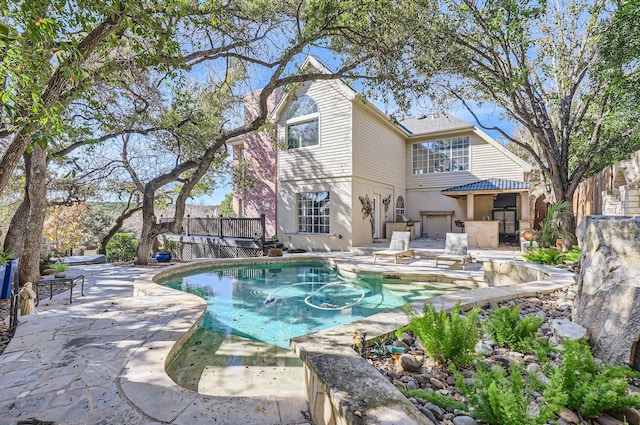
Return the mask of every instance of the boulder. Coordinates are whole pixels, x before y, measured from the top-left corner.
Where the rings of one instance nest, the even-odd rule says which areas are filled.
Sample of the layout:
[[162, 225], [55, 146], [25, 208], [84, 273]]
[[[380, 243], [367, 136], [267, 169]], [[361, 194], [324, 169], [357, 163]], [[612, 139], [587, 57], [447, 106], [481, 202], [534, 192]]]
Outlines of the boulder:
[[561, 343], [567, 340], [577, 340], [587, 338], [587, 330], [582, 326], [567, 319], [554, 319], [550, 323], [556, 337]]
[[619, 420], [624, 421], [630, 425], [640, 425], [640, 413], [636, 409], [628, 407], [618, 411], [612, 411], [606, 412], [611, 416]]
[[600, 425], [624, 425], [624, 422], [621, 421], [610, 416], [606, 414], [603, 414], [595, 418], [595, 422]]
[[572, 320], [586, 328], [590, 336], [594, 355], [607, 363], [620, 364], [632, 364], [636, 369], [640, 368], [640, 359], [636, 360], [635, 346], [640, 336], [640, 261], [640, 217], [620, 217], [588, 216], [583, 218], [576, 235], [582, 240], [582, 265], [578, 280], [578, 297], [575, 302]]
[[478, 424], [476, 420], [469, 416], [463, 415], [465, 416], [457, 416], [453, 418], [453, 424], [456, 425], [476, 425]]
[[559, 412], [557, 412], [558, 417], [570, 424], [579, 424], [580, 420], [577, 414], [571, 410], [565, 407]]
[[411, 346], [413, 344], [414, 340], [414, 339], [411, 335], [406, 332], [404, 332], [401, 337], [400, 340], [401, 341], [407, 346], [407, 348]]
[[422, 366], [422, 362], [414, 356], [410, 354], [402, 354], [399, 359], [400, 364], [403, 370], [409, 372], [418, 372]]

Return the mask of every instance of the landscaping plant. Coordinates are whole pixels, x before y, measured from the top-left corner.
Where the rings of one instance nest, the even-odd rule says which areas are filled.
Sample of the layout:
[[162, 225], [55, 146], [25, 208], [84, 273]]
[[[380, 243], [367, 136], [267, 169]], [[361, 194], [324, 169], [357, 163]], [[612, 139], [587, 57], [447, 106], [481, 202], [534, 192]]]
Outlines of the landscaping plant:
[[133, 234], [127, 233], [117, 233], [110, 241], [107, 246], [107, 257], [109, 262], [129, 261], [134, 259], [138, 243]]
[[1, 247], [0, 249], [0, 266], [4, 266], [14, 259], [14, 255], [11, 253], [4, 251]]
[[533, 263], [540, 264], [554, 265], [562, 264], [564, 260], [564, 254], [562, 251], [555, 248], [542, 248], [528, 251], [527, 253], [522, 255], [524, 259], [525, 259]]
[[56, 273], [58, 273], [65, 272], [68, 268], [68, 264], [60, 262], [57, 262], [51, 265], [51, 270]]
[[515, 305], [508, 307], [503, 307], [489, 312], [488, 320], [483, 323], [483, 328], [496, 342], [500, 346], [505, 347], [522, 352], [531, 352], [535, 347], [535, 333], [539, 328], [543, 321], [543, 319], [537, 316], [528, 316], [521, 320], [520, 313], [520, 308]]
[[163, 253], [168, 253], [174, 256], [176, 256], [179, 249], [179, 245], [177, 241], [172, 240], [168, 239], [163, 233], [162, 238], [162, 244], [163, 245], [158, 248], [158, 252]]
[[563, 253], [563, 260], [568, 261], [574, 262], [574, 263], [578, 261], [581, 255], [581, 248], [576, 245], [572, 247], [572, 249]]
[[[456, 380], [456, 386], [468, 400], [472, 414], [475, 418], [492, 425], [541, 425], [556, 417], [554, 412], [560, 410], [566, 399], [565, 395], [558, 392], [556, 386], [551, 386], [544, 390], [542, 399], [537, 398], [539, 380], [522, 369], [517, 363], [513, 363], [509, 368], [508, 372], [501, 366], [490, 367], [482, 362], [478, 362], [473, 378], [474, 386], [467, 385], [462, 376], [457, 370], [453, 370]], [[537, 409], [532, 409], [533, 404], [537, 402]]]
[[534, 263], [540, 264], [557, 265], [561, 264], [565, 261], [569, 261], [574, 263], [578, 261], [581, 254], [581, 250], [578, 246], [574, 246], [571, 250], [564, 252], [555, 248], [543, 248], [530, 250], [525, 254], [522, 255], [524, 259]]
[[432, 304], [425, 303], [422, 317], [415, 310], [408, 308], [407, 312], [411, 318], [409, 325], [396, 331], [399, 338], [406, 329], [410, 329], [422, 344], [426, 352], [432, 359], [441, 364], [451, 364], [462, 365], [470, 363], [476, 345], [479, 339], [478, 316], [480, 309], [477, 307], [467, 312], [465, 316], [461, 315], [460, 307], [459, 301], [452, 310], [450, 314], [444, 310], [438, 312]]
[[608, 410], [618, 410], [628, 407], [640, 407], [640, 395], [628, 395], [628, 377], [639, 377], [640, 374], [625, 366], [597, 365], [592, 355], [589, 345], [582, 341], [568, 340], [563, 345], [562, 360], [556, 372], [558, 378], [551, 380], [560, 386], [559, 390], [567, 395], [567, 407], [578, 412], [585, 418], [595, 417]]
[[568, 232], [562, 227], [562, 220], [572, 216], [572, 206], [569, 202], [564, 201], [553, 204], [549, 204], [547, 208], [547, 215], [539, 224], [539, 228], [535, 233], [536, 240], [541, 247], [546, 248], [555, 246], [557, 240], [565, 238], [568, 236]]
[[434, 404], [445, 409], [453, 409], [466, 410], [467, 408], [466, 404], [453, 398], [434, 391], [429, 391], [422, 389], [399, 389], [405, 396], [418, 398]]

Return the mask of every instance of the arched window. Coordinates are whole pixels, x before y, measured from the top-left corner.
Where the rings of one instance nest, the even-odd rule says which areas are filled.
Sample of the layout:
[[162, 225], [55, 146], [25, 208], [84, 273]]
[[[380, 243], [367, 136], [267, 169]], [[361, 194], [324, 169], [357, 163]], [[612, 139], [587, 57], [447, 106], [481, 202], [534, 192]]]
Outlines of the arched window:
[[405, 205], [404, 200], [402, 196], [398, 196], [396, 204], [396, 216], [399, 215], [404, 215], [405, 213]]
[[287, 144], [289, 149], [317, 145], [318, 143], [319, 115], [317, 106], [314, 100], [310, 96], [303, 95], [294, 101], [289, 108], [286, 117], [287, 119], [286, 124]]

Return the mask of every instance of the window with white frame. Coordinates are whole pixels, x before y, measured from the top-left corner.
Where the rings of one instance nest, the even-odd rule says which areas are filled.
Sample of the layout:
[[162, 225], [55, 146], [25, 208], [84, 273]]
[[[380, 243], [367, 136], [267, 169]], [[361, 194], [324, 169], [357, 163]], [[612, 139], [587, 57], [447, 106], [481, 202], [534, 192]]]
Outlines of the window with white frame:
[[298, 218], [298, 232], [307, 233], [311, 233], [328, 234], [330, 228], [329, 224], [330, 216], [330, 203], [329, 192], [306, 192], [297, 194]]
[[317, 145], [319, 141], [319, 115], [317, 106], [315, 102], [311, 97], [304, 95], [295, 100], [291, 105], [287, 113], [286, 129], [287, 145], [290, 149]]
[[396, 213], [395, 211], [396, 216], [399, 215], [404, 215], [405, 213], [405, 207], [404, 200], [402, 196], [398, 196], [396, 204]]
[[431, 173], [465, 171], [469, 170], [469, 136], [449, 139], [419, 143], [415, 143], [412, 148], [413, 154], [413, 175]]

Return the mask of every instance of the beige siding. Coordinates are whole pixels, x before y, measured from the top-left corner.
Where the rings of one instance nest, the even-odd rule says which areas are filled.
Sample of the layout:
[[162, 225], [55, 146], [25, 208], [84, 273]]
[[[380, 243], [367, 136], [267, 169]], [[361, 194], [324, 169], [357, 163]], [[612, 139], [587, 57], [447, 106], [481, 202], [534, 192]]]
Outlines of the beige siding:
[[[368, 111], [365, 105], [355, 102], [353, 106], [353, 168], [354, 172], [353, 199], [353, 242], [354, 246], [372, 242], [371, 225], [369, 219], [362, 219], [362, 204], [359, 197], [368, 196], [371, 200], [376, 199], [378, 203], [378, 220], [376, 220], [376, 233], [378, 238], [383, 238], [385, 223], [395, 219], [395, 206], [399, 195], [406, 199], [405, 141], [403, 137], [391, 128], [389, 122], [385, 121]], [[388, 196], [391, 200], [386, 211], [382, 202]]]
[[[352, 202], [351, 198], [352, 180], [348, 179], [323, 179], [314, 181], [294, 182], [279, 182], [277, 213], [278, 231], [281, 242], [291, 249], [301, 249], [317, 251], [348, 251], [352, 243], [351, 230]], [[297, 194], [304, 192], [328, 191], [330, 198], [330, 234], [314, 234], [298, 233], [297, 210]]]
[[[453, 220], [464, 219], [466, 212], [466, 198], [455, 198], [444, 195], [438, 191], [420, 190], [409, 190], [407, 194], [407, 217], [420, 224], [422, 235], [428, 235], [432, 238], [438, 237], [443, 239], [445, 232], [459, 232], [459, 229], [454, 226]], [[419, 214], [423, 211], [437, 212], [448, 211], [453, 211], [450, 222], [447, 217], [435, 216], [431, 218]]]
[[318, 81], [311, 83], [306, 83], [299, 89], [298, 96], [307, 95], [312, 97], [317, 104], [319, 113], [319, 144], [315, 146], [286, 150], [286, 131], [285, 125], [288, 106], [283, 107], [278, 123], [278, 141], [285, 149], [280, 151], [278, 156], [279, 180], [284, 181], [319, 178], [348, 176], [352, 175], [351, 134], [351, 102], [336, 89], [335, 85], [341, 83], [333, 81]]
[[[363, 218], [362, 213], [363, 205], [360, 198], [367, 196], [372, 203], [375, 198], [377, 211], [376, 216], [378, 220], [374, 220], [374, 224], [378, 239], [384, 238], [384, 233], [385, 223], [389, 222], [394, 220], [395, 201], [398, 195], [405, 197], [405, 193], [396, 193], [394, 186], [382, 183], [364, 179], [354, 178], [352, 188], [353, 192], [352, 201], [352, 213], [351, 217], [352, 227], [352, 237], [354, 246], [371, 243], [372, 241], [372, 228], [369, 218]], [[391, 202], [386, 212], [382, 200], [390, 195]]]
[[388, 122], [384, 122], [365, 110], [365, 106], [356, 102], [353, 107], [353, 165], [355, 177], [377, 181], [392, 185], [398, 192], [404, 192], [406, 184], [405, 153], [406, 142], [403, 137], [393, 130]]
[[486, 143], [481, 143], [471, 145], [471, 164], [472, 172], [479, 180], [494, 178], [520, 181], [524, 180], [524, 174], [522, 168], [510, 158], [506, 156], [494, 147]]
[[[498, 149], [480, 138], [471, 132], [463, 133], [454, 137], [469, 136], [470, 140], [470, 162], [468, 171], [441, 173], [432, 173], [420, 175], [412, 175], [413, 155], [412, 149], [413, 141], [408, 143], [406, 148], [407, 184], [407, 189], [423, 189], [440, 190], [486, 179], [495, 178], [520, 181], [524, 180], [524, 172], [520, 166]], [[426, 142], [432, 140], [440, 140], [440, 137], [422, 140]]]

